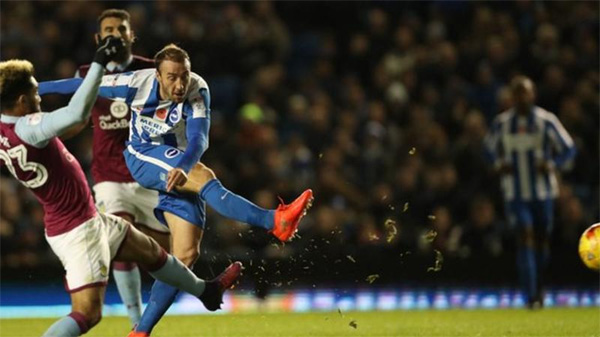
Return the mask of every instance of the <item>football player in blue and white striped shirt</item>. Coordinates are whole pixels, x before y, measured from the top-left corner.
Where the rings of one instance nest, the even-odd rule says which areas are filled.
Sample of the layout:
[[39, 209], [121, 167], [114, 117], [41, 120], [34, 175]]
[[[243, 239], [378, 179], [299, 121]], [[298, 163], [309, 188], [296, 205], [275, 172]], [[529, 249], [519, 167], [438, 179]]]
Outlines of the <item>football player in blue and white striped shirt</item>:
[[501, 175], [501, 182], [509, 223], [514, 226], [517, 234], [517, 264], [521, 283], [529, 308], [543, 306], [541, 279], [549, 258], [549, 244], [553, 223], [553, 201], [558, 195], [557, 169], [564, 168], [574, 158], [576, 151], [573, 141], [563, 126], [555, 115], [535, 105], [535, 87], [530, 78], [519, 76], [513, 79], [510, 84], [514, 103], [514, 107], [498, 115], [493, 122], [490, 132], [486, 138], [486, 148], [495, 168]]
[[[289, 241], [296, 232], [298, 224], [312, 203], [312, 191], [308, 189], [289, 205], [281, 205], [275, 210], [265, 210], [224, 188], [213, 172], [199, 161], [208, 146], [210, 119], [210, 97], [207, 83], [198, 75], [192, 72], [189, 56], [183, 49], [171, 44], [159, 51], [154, 58], [156, 68], [104, 76], [100, 88], [99, 96], [125, 102], [131, 109], [130, 134], [127, 148], [124, 152], [127, 165], [134, 179], [142, 186], [159, 192], [159, 203], [155, 209], [155, 215], [163, 224], [167, 224], [171, 232], [171, 247], [173, 254], [189, 266], [193, 265], [198, 257], [205, 221], [205, 202], [222, 215], [235, 220], [264, 228], [282, 241]], [[155, 282], [148, 305], [131, 336], [148, 336], [155, 325], [175, 299], [178, 290], [162, 282]], [[69, 79], [60, 81], [40, 83], [40, 93], [69, 93], [79, 86], [81, 79]], [[219, 310], [224, 289], [219, 289], [206, 294], [219, 294], [218, 298], [203, 300], [208, 310]]]

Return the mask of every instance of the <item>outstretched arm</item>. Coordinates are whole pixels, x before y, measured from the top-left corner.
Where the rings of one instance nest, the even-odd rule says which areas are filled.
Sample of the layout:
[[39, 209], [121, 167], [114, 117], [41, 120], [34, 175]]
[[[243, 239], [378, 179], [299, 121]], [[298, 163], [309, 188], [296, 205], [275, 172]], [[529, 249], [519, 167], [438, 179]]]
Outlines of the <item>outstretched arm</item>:
[[97, 56], [92, 64], [88, 73], [66, 107], [54, 111], [50, 113], [38, 113], [30, 115], [20, 119], [15, 126], [15, 131], [20, 138], [27, 143], [37, 147], [44, 147], [51, 138], [61, 135], [71, 127], [76, 124], [84, 122], [88, 119], [91, 109], [96, 99], [104, 70], [105, 63], [98, 60], [98, 53], [105, 54], [106, 50], [110, 49], [106, 55], [112, 55], [116, 54], [119, 48], [123, 48], [121, 39], [112, 38], [106, 40], [106, 43], [98, 49]]
[[38, 113], [30, 115], [20, 119], [15, 126], [15, 131], [20, 138], [27, 143], [37, 147], [44, 147], [51, 138], [59, 136], [73, 125], [86, 121], [92, 106], [95, 101], [102, 75], [104, 71], [103, 67], [99, 64], [93, 63], [88, 74], [75, 93], [67, 106], [54, 111], [50, 113]]
[[[131, 91], [129, 85], [134, 74], [134, 71], [125, 73], [103, 76], [99, 89], [98, 96], [113, 99], [119, 98], [126, 99]], [[39, 93], [41, 96], [49, 94], [72, 94], [83, 84], [83, 79], [79, 78], [73, 78], [69, 79], [39, 82]]]

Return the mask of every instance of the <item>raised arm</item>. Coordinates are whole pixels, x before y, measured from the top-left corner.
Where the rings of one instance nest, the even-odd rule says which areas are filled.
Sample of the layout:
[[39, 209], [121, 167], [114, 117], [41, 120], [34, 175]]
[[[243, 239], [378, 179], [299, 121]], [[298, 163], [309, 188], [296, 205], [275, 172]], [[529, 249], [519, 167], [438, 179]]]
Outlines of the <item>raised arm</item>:
[[[37, 113], [22, 118], [16, 123], [15, 130], [18, 136], [27, 143], [37, 147], [44, 147], [51, 138], [59, 136], [71, 127], [86, 120], [89, 116], [92, 107], [96, 99], [104, 70], [105, 63], [123, 47], [123, 43], [121, 39], [111, 37], [100, 47], [87, 75], [83, 80], [67, 106], [49, 113]], [[99, 53], [103, 55], [108, 55], [105, 58], [97, 56]]]

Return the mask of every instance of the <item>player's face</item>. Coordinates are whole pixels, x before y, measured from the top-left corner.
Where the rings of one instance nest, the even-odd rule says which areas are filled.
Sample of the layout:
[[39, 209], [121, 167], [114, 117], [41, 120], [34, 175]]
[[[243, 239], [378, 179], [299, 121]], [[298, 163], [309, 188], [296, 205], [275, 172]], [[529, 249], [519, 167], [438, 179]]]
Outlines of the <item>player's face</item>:
[[190, 64], [187, 60], [183, 63], [176, 62], [168, 60], [166, 60], [161, 63], [158, 71], [157, 72], [157, 77], [160, 87], [160, 94], [162, 99], [166, 99], [178, 103], [183, 102], [190, 82]]
[[531, 107], [535, 101], [535, 90], [531, 81], [526, 80], [520, 83], [513, 88], [512, 93], [514, 103], [518, 111], [525, 114], [530, 112]]
[[24, 114], [28, 114], [32, 113], [41, 112], [41, 108], [40, 104], [42, 99], [38, 93], [38, 83], [34, 77], [31, 77], [30, 80], [32, 84], [32, 87], [27, 94], [23, 95], [22, 107]]
[[99, 39], [98, 41], [103, 39], [108, 36], [113, 36], [119, 38], [123, 38], [125, 43], [126, 47], [123, 51], [123, 53], [114, 58], [117, 63], [122, 63], [127, 61], [131, 54], [131, 47], [134, 40], [134, 34], [130, 27], [130, 23], [126, 20], [121, 19], [116, 17], [105, 17], [100, 24], [100, 31], [98, 35]]

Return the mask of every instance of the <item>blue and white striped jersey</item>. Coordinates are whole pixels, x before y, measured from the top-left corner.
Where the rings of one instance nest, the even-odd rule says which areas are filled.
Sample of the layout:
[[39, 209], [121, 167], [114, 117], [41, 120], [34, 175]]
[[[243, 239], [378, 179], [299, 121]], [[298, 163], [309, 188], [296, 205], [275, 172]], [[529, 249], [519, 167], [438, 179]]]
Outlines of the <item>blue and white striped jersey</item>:
[[[186, 125], [190, 120], [199, 118], [210, 119], [210, 98], [208, 86], [204, 79], [195, 73], [191, 73], [191, 81], [186, 94], [186, 99], [181, 103], [177, 103], [167, 100], [161, 100], [159, 93], [159, 84], [156, 77], [156, 69], [145, 69], [137, 71], [104, 76], [100, 88], [100, 96], [116, 100], [121, 100], [130, 106], [132, 114], [130, 125], [130, 133], [129, 140], [132, 145], [143, 143], [149, 143], [155, 145], [168, 145], [182, 150], [186, 149], [188, 142], [186, 131]], [[208, 140], [207, 133], [204, 138]]]
[[547, 162], [556, 167], [561, 168], [575, 156], [575, 147], [572, 139], [555, 115], [535, 105], [529, 115], [519, 115], [513, 108], [498, 115], [495, 119], [485, 141], [486, 148], [495, 165], [506, 164], [512, 166], [512, 174], [503, 175], [501, 182], [505, 201], [538, 201], [556, 198], [558, 194], [558, 184], [555, 172], [542, 173], [537, 170], [537, 166], [543, 162]]

